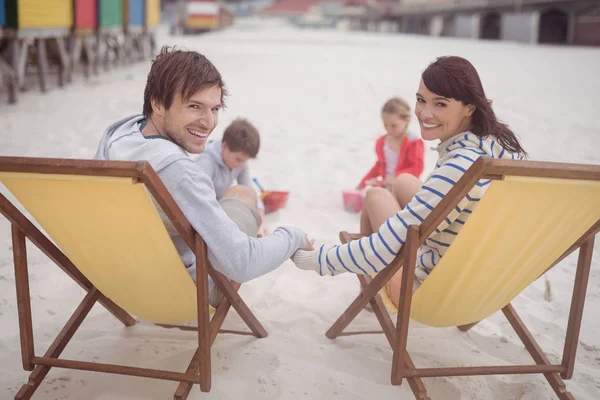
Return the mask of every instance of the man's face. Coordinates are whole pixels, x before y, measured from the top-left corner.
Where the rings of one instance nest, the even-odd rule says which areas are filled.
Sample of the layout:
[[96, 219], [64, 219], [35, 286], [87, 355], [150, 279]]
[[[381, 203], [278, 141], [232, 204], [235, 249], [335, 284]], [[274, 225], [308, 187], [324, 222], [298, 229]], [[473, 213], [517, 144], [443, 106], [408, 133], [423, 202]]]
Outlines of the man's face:
[[163, 110], [163, 128], [166, 136], [190, 153], [195, 154], [201, 153], [204, 149], [208, 137], [217, 125], [218, 121], [218, 114], [221, 107], [221, 89], [217, 86], [199, 90], [188, 99], [184, 101], [180, 93], [176, 94], [169, 110]]

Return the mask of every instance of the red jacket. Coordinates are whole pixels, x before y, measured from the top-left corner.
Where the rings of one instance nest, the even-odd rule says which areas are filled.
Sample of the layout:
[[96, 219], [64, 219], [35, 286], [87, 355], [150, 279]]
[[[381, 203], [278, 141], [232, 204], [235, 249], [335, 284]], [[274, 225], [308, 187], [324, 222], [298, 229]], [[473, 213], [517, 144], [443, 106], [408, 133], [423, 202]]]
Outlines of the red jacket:
[[[424, 144], [421, 138], [409, 138], [407, 134], [402, 142], [398, 162], [395, 169], [395, 176], [405, 172], [413, 175], [418, 178], [423, 171], [424, 167]], [[379, 137], [376, 142], [375, 149], [377, 156], [377, 161], [373, 167], [361, 181], [359, 187], [361, 188], [365, 186], [367, 180], [374, 178], [381, 177], [385, 179], [386, 168], [385, 163], [384, 148], [386, 135]]]

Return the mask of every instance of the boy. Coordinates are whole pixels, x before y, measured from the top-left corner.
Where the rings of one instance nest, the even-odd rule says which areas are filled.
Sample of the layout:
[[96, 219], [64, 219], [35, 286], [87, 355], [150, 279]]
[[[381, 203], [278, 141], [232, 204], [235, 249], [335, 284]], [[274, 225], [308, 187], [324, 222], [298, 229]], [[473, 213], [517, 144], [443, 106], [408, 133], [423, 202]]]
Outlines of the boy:
[[[239, 118], [233, 121], [225, 130], [222, 139], [209, 142], [206, 146], [206, 150], [199, 155], [196, 162], [212, 180], [217, 198], [224, 208], [230, 208], [232, 212], [237, 208], [245, 206], [241, 204], [237, 204], [230, 199], [232, 193], [236, 193], [245, 199], [250, 206], [255, 219], [254, 221], [244, 221], [240, 228], [250, 236], [256, 235], [256, 231], [264, 237], [265, 231], [263, 226], [264, 218], [264, 205], [251, 186], [252, 182], [247, 162], [257, 156], [260, 146], [260, 136], [258, 131], [248, 120]], [[238, 186], [232, 187], [233, 182], [237, 182]], [[254, 223], [258, 224], [255, 231]]]

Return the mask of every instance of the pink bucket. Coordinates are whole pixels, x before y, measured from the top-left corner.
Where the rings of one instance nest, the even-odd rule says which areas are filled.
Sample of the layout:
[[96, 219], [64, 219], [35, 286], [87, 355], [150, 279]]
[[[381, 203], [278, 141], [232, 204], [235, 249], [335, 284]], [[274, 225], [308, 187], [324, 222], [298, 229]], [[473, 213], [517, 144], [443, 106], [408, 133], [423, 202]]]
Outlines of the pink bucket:
[[344, 209], [349, 212], [358, 213], [362, 211], [364, 199], [362, 190], [352, 189], [354, 190], [344, 190], [342, 193], [343, 197]]

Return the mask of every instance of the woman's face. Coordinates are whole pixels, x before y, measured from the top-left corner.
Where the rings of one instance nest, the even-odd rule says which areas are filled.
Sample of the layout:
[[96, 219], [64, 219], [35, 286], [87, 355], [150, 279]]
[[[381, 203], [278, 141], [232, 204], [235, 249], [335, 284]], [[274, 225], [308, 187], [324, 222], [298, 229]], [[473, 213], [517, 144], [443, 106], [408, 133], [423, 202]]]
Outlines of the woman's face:
[[469, 130], [471, 126], [472, 115], [475, 110], [475, 106], [471, 105], [466, 105], [458, 100], [437, 95], [429, 90], [421, 79], [416, 97], [415, 115], [418, 119], [421, 130], [421, 135], [424, 140], [433, 140], [438, 139], [442, 142], [455, 135]]

